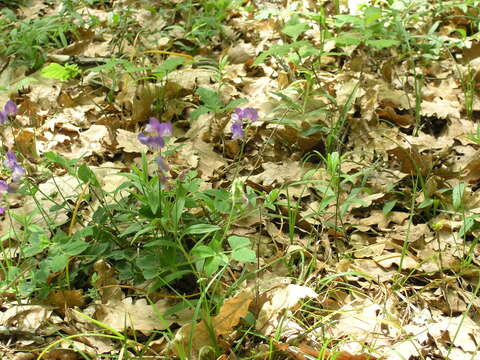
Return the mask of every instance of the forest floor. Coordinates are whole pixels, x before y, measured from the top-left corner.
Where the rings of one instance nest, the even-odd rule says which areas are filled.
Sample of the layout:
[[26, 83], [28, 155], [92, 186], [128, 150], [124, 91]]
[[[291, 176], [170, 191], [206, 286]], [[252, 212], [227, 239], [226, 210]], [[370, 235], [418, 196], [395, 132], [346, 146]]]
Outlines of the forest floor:
[[479, 1], [387, 0], [382, 1], [244, 0], [107, 1], [103, 0], [0, 1], [0, 113], [2, 214], [0, 220], [0, 359], [31, 360], [122, 359], [371, 359], [406, 360], [429, 359], [480, 360], [480, 126], [480, 38]]

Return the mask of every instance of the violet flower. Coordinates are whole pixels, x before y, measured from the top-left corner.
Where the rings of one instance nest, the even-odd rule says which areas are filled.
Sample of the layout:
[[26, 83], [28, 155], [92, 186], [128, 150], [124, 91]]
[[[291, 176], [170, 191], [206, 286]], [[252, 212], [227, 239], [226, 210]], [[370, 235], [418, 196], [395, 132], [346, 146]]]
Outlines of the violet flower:
[[10, 186], [5, 180], [0, 180], [0, 193], [6, 192], [10, 193], [14, 193], [15, 191], [15, 189]]
[[4, 162], [4, 166], [11, 170], [12, 172], [12, 181], [14, 182], [18, 182], [25, 173], [25, 170], [18, 164], [16, 156], [13, 152], [10, 151], [6, 153], [7, 157], [7, 158]]
[[244, 131], [242, 125], [242, 123], [239, 119], [238, 121], [234, 121], [231, 127], [232, 135], [232, 139], [235, 139], [244, 138]]
[[8, 119], [9, 115], [13, 114], [11, 115], [17, 114], [18, 110], [18, 109], [15, 103], [11, 100], [9, 100], [5, 105], [3, 111], [0, 111], [0, 124], [4, 124]]
[[154, 117], [150, 117], [149, 123], [144, 130], [151, 133], [155, 133], [157, 135], [149, 136], [144, 133], [140, 133], [138, 136], [139, 141], [143, 144], [153, 148], [160, 148], [164, 147], [165, 143], [163, 138], [172, 134], [173, 127], [171, 122], [161, 123]]
[[258, 112], [253, 108], [249, 107], [244, 109], [236, 108], [234, 113], [230, 116], [233, 122], [231, 127], [232, 135], [232, 139], [244, 138], [244, 133], [243, 126], [244, 120], [248, 120], [254, 122], [258, 120]]

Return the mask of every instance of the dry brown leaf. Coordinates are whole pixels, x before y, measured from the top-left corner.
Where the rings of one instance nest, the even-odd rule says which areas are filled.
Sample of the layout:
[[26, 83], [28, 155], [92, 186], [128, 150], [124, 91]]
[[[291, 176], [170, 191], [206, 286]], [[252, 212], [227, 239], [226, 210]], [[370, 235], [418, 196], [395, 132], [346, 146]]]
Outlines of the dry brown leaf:
[[166, 300], [160, 300], [154, 304], [149, 304], [146, 299], [140, 299], [135, 301], [130, 297], [124, 299], [120, 302], [114, 300], [97, 306], [97, 310], [95, 314], [97, 320], [118, 331], [123, 331], [127, 329], [131, 329], [135, 331], [139, 331], [148, 336], [154, 330], [163, 330], [169, 327], [174, 321], [163, 319], [163, 314], [171, 307]]
[[46, 304], [54, 306], [62, 310], [67, 309], [65, 308], [81, 307], [85, 304], [85, 300], [83, 294], [83, 290], [79, 289], [80, 290], [55, 290], [50, 292], [46, 300]]
[[128, 131], [121, 129], [117, 129], [116, 134], [116, 140], [118, 144], [118, 148], [123, 149], [124, 152], [129, 153], [138, 153], [147, 152], [148, 148], [146, 145], [140, 143], [136, 133]]
[[44, 325], [45, 325], [52, 315], [53, 310], [49, 307], [37, 305], [15, 305], [10, 307], [5, 311], [0, 313], [0, 323], [4, 326], [14, 326], [20, 329], [38, 329]]
[[[244, 290], [231, 298], [227, 299], [222, 306], [218, 315], [212, 318], [210, 324], [211, 330], [215, 336], [227, 335], [231, 333], [234, 327], [237, 326], [241, 318], [247, 314], [250, 304], [253, 300], [253, 295], [251, 290]], [[175, 337], [173, 348], [176, 353], [190, 354], [189, 359], [196, 359], [198, 355], [198, 351], [204, 346], [215, 344], [205, 322], [202, 321], [194, 326], [190, 323], [183, 326], [179, 329]], [[191, 341], [191, 348], [189, 352], [189, 345]]]
[[285, 161], [279, 164], [270, 162], [266, 162], [261, 165], [264, 171], [256, 175], [250, 176], [249, 179], [254, 182], [261, 184], [265, 186], [270, 186], [274, 184], [281, 185], [288, 184], [292, 182], [301, 180], [307, 169], [301, 165], [298, 161]]
[[96, 272], [98, 277], [95, 286], [101, 297], [102, 303], [107, 303], [108, 301], [115, 302], [120, 302], [124, 297], [123, 293], [118, 285], [120, 284], [119, 280], [114, 277], [115, 271], [108, 263], [103, 260], [98, 260], [93, 266], [94, 271]]
[[408, 114], [397, 114], [393, 108], [389, 106], [384, 106], [386, 107], [377, 109], [377, 115], [382, 119], [389, 121], [398, 126], [405, 127], [409, 127], [413, 125], [414, 121], [413, 116], [407, 113]]
[[[263, 334], [268, 336], [279, 330], [278, 327], [282, 322], [282, 318], [286, 310], [292, 310], [298, 306], [300, 300], [307, 298], [317, 298], [318, 294], [309, 287], [292, 284], [278, 287], [267, 293], [268, 299], [262, 306], [255, 326], [257, 330]], [[288, 330], [287, 326], [284, 330]]]
[[432, 157], [429, 155], [423, 155], [417, 150], [416, 146], [413, 145], [409, 147], [398, 146], [394, 149], [388, 150], [388, 154], [395, 156], [400, 163], [401, 169], [402, 172], [410, 175], [414, 175], [418, 173], [423, 175], [427, 175], [431, 171], [432, 167]]
[[441, 350], [447, 350], [448, 346], [448, 343], [452, 343], [456, 347], [461, 348], [462, 350], [471, 354], [478, 354], [478, 344], [480, 340], [480, 333], [478, 325], [468, 316], [460, 315], [456, 317], [445, 317], [441, 320], [428, 326], [428, 331]]
[[402, 265], [402, 269], [415, 269], [419, 268], [418, 262], [414, 259], [408, 256], [402, 256], [402, 254], [396, 253], [392, 254], [387, 254], [375, 257], [374, 260], [375, 262], [384, 268], [388, 269], [394, 264], [398, 266]]

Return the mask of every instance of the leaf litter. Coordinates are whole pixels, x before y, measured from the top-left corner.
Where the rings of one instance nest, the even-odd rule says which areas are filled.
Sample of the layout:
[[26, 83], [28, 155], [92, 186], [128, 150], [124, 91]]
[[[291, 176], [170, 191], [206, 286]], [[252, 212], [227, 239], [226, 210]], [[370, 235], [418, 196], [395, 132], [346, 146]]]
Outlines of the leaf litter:
[[[478, 141], [471, 140], [477, 126], [467, 117], [466, 96], [460, 76], [472, 69], [478, 74], [478, 54], [462, 49], [471, 59], [439, 58], [428, 66], [413, 69], [423, 80], [420, 108], [415, 109], [415, 80], [406, 64], [388, 60], [396, 51], [387, 50], [376, 59], [363, 45], [342, 46], [330, 41], [324, 52], [342, 51], [342, 66], [336, 53], [322, 59], [324, 68], [315, 75], [332, 100], [332, 107], [345, 115], [345, 127], [335, 136], [346, 159], [337, 170], [341, 181], [319, 165], [321, 157], [311, 160], [304, 156], [315, 151], [325, 156], [327, 141], [321, 132], [332, 127], [325, 95], [308, 98], [301, 113], [294, 110], [308, 84], [295, 75], [295, 63], [273, 56], [256, 67], [251, 65], [258, 56], [297, 31], [302, 24], [284, 25], [291, 17], [286, 3], [300, 12], [316, 9], [312, 2], [285, 1], [286, 5], [268, 1], [260, 3], [256, 14], [231, 8], [223, 29], [226, 39], [212, 38], [212, 42], [230, 41], [223, 52], [210, 53], [215, 63], [226, 53], [231, 63], [225, 68], [223, 91], [216, 70], [190, 66], [175, 70], [155, 85], [132, 81], [129, 74], [117, 77], [106, 68], [86, 75], [84, 80], [61, 83], [30, 74], [35, 81], [15, 95], [20, 105], [19, 128], [2, 134], [6, 145], [17, 149], [33, 165], [47, 151], [55, 151], [67, 159], [86, 158], [108, 192], [117, 188], [123, 181], [113, 173], [132, 164], [145, 147], [137, 142], [136, 133], [152, 114], [156, 99], [164, 97], [162, 121], [179, 121], [173, 134], [183, 145], [171, 160], [181, 169], [196, 169], [208, 189], [233, 180], [232, 158], [242, 167], [240, 179], [252, 188], [266, 190], [280, 189], [279, 196], [295, 202], [295, 214], [283, 205], [278, 205], [279, 220], [265, 219], [257, 214], [251, 222], [237, 223], [233, 231], [255, 234], [265, 228], [261, 263], [280, 273], [302, 272], [296, 254], [308, 254], [317, 268], [294, 284], [264, 272], [255, 279], [256, 284], [228, 295], [218, 310], [200, 321], [189, 312], [186, 319], [166, 315], [183, 297], [170, 294], [147, 294], [139, 287], [122, 283], [108, 263], [100, 261], [93, 266], [99, 277], [92, 289], [100, 294], [94, 302], [87, 301], [82, 289], [51, 290], [44, 304], [18, 303], [10, 288], [2, 288], [0, 339], [7, 358], [20, 359], [57, 339], [59, 331], [66, 335], [100, 331], [99, 324], [78, 315], [77, 311], [115, 331], [150, 336], [168, 328], [175, 336], [168, 346], [158, 338], [149, 344], [158, 356], [186, 355], [197, 359], [205, 347], [221, 345], [226, 359], [250, 315], [255, 317], [251, 327], [268, 341], [262, 344], [248, 343], [242, 351], [262, 354], [271, 338], [280, 357], [297, 359], [336, 357], [325, 350], [329, 343], [339, 352], [337, 359], [399, 359], [436, 358], [477, 359], [480, 351], [478, 244], [464, 233], [478, 231]], [[260, 110], [261, 121], [248, 129], [244, 158], [239, 158], [239, 144], [208, 134], [216, 117], [207, 113], [191, 124], [187, 122], [198, 88], [218, 89], [225, 102], [236, 96], [246, 97], [249, 106]], [[95, 17], [104, 35], [86, 31], [60, 54], [109, 58], [116, 45], [115, 37], [108, 32], [113, 21], [109, 9], [85, 7], [77, 11], [86, 19]], [[9, 199], [16, 214], [26, 214], [37, 208], [51, 209], [53, 197], [62, 196], [74, 203], [87, 196], [74, 176], [60, 172], [53, 180], [39, 181], [40, 203], [21, 197]], [[170, 49], [175, 40], [187, 47], [191, 40], [179, 29], [168, 29], [169, 17], [134, 6], [130, 20], [164, 31], [138, 38], [143, 45]], [[45, 359], [76, 359], [79, 351], [88, 354], [125, 354], [111, 341], [87, 335], [71, 342], [64, 341], [44, 355]], [[37, 17], [40, 11], [55, 13], [58, 9], [35, 0], [33, 7], [19, 9], [27, 19]], [[449, 191], [462, 182], [466, 186], [461, 217], [455, 214], [456, 206]], [[3, 85], [9, 86], [28, 75], [8, 67]], [[4, 242], [3, 260], [19, 256], [20, 245]], [[5, 219], [1, 225], [4, 240], [22, 225]], [[285, 218], [295, 218], [300, 235], [290, 236]], [[139, 59], [138, 49], [126, 43], [122, 54]], [[60, 227], [72, 220], [59, 211], [52, 221]], [[129, 351], [132, 357], [145, 350], [139, 340]], [[272, 264], [287, 254], [293, 260], [286, 266]], [[234, 271], [224, 278], [231, 282], [239, 276], [242, 269], [233, 267]], [[318, 46], [318, 30], [303, 35]], [[332, 190], [340, 192], [337, 202], [325, 202]], [[45, 227], [46, 221], [37, 213], [32, 223]], [[465, 26], [455, 17], [449, 17], [450, 27]], [[117, 92], [116, 101], [106, 102], [106, 92]], [[478, 116], [478, 96], [474, 94], [473, 115]], [[145, 64], [154, 63], [161, 57], [144, 57]], [[129, 2], [118, 2], [113, 9], [120, 10]], [[383, 206], [389, 201], [395, 201], [388, 212]], [[433, 210], [441, 203], [445, 211], [437, 213]], [[199, 47], [199, 53], [208, 54], [211, 49]], [[421, 192], [414, 181], [424, 181]], [[334, 63], [337, 70], [322, 71]], [[102, 78], [104, 89], [94, 88]], [[465, 229], [467, 217], [471, 217], [470, 229]], [[461, 266], [470, 257], [472, 267]], [[347, 2], [353, 15], [354, 1]], [[414, 197], [415, 212], [408, 197]], [[478, 39], [470, 47], [478, 47]]]

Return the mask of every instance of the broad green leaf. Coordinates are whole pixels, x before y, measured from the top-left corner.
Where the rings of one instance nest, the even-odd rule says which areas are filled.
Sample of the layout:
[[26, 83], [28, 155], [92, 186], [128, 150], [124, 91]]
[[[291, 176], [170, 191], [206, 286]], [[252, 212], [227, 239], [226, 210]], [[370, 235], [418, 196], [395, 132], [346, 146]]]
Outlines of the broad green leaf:
[[208, 107], [213, 110], [220, 110], [220, 109], [223, 105], [223, 103], [218, 93], [215, 91], [205, 88], [200, 88], [196, 91], [199, 96], [200, 96], [200, 100]]
[[62, 156], [54, 152], [47, 152], [42, 155], [48, 160], [65, 167], [69, 167], [74, 165], [81, 159], [76, 159], [68, 160]]
[[65, 244], [61, 247], [65, 254], [72, 256], [75, 256], [80, 254], [84, 251], [89, 247], [89, 244], [84, 241], [80, 240], [75, 240], [77, 241], [71, 241]]
[[204, 265], [204, 270], [207, 276], [211, 276], [212, 275], [217, 271], [224, 261], [223, 257], [219, 254], [218, 254], [213, 257], [207, 259]]
[[333, 25], [341, 27], [344, 24], [350, 24], [354, 26], [359, 27], [363, 25], [363, 21], [359, 16], [347, 15], [335, 15], [334, 17], [336, 21]]
[[77, 175], [79, 179], [86, 183], [90, 181], [90, 184], [96, 187], [100, 187], [100, 185], [95, 175], [91, 169], [85, 164], [82, 164], [78, 169]]
[[337, 44], [337, 45], [344, 46], [357, 45], [361, 43], [363, 39], [358, 34], [352, 33], [348, 33], [348, 34], [337, 37], [334, 39]]
[[198, 245], [191, 250], [191, 254], [194, 258], [199, 259], [204, 258], [208, 258], [216, 255], [215, 251], [209, 247], [204, 245]]
[[160, 76], [164, 76], [170, 72], [174, 70], [179, 66], [185, 63], [186, 59], [181, 57], [170, 57], [154, 70]]
[[235, 99], [231, 101], [225, 106], [224, 110], [229, 111], [227, 110], [231, 110], [237, 107], [242, 104], [247, 102], [248, 100], [244, 98], [239, 98], [241, 99]]
[[252, 262], [252, 263], [256, 262], [256, 255], [254, 251], [248, 248], [244, 247], [241, 248], [235, 249], [234, 249], [232, 253], [232, 258], [237, 261], [242, 262]]
[[211, 111], [212, 110], [205, 106], [200, 106], [192, 112], [190, 116], [192, 121], [196, 121], [201, 115], [211, 112]]
[[426, 198], [418, 207], [419, 209], [426, 208], [432, 205], [434, 200], [431, 198]]
[[383, 39], [379, 40], [367, 40], [365, 43], [370, 46], [374, 47], [378, 49], [382, 49], [387, 48], [400, 44], [401, 43], [397, 40], [391, 39]]
[[371, 6], [370, 6], [365, 9], [364, 13], [364, 17], [365, 25], [368, 26], [372, 25], [374, 23], [381, 17], [382, 13], [381, 9], [377, 7]]
[[251, 246], [250, 245], [250, 239], [246, 237], [237, 236], [233, 235], [228, 238], [228, 242], [230, 246], [233, 250], [243, 247]]
[[56, 63], [52, 63], [44, 67], [41, 71], [41, 76], [46, 78], [50, 78], [64, 81], [73, 78], [77, 76], [80, 72], [78, 65], [72, 64], [67, 64], [64, 66]]
[[306, 23], [301, 22], [298, 22], [290, 24], [287, 23], [285, 27], [280, 31], [294, 40], [292, 41], [296, 41], [300, 35], [306, 31], [310, 28], [308, 24]]
[[385, 203], [383, 207], [383, 214], [386, 215], [392, 210], [395, 205], [397, 201], [398, 200], [390, 200]]
[[59, 254], [48, 258], [48, 266], [51, 272], [58, 272], [62, 270], [67, 266], [68, 260], [68, 256], [64, 254]]

